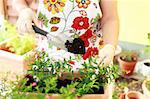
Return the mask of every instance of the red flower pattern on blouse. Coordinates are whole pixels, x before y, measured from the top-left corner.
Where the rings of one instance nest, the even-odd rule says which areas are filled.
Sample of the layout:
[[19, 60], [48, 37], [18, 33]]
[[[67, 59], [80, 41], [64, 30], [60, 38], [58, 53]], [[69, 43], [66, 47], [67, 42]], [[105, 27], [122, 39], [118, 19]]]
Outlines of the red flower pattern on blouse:
[[91, 56], [91, 54], [92, 48], [90, 48], [92, 47], [88, 48], [85, 54], [83, 55], [82, 56], [83, 59], [85, 60]]
[[89, 21], [88, 23], [89, 19], [90, 18], [84, 17], [80, 16], [82, 17], [76, 17], [73, 21], [72, 29], [73, 28], [77, 30], [87, 29], [89, 26]]
[[92, 50], [92, 56], [94, 56], [98, 55], [99, 51], [97, 47], [94, 47]]
[[93, 30], [88, 29], [84, 34], [79, 37], [82, 39], [88, 39], [92, 37], [93, 36], [92, 31]]
[[90, 41], [89, 43], [88, 39], [84, 39], [86, 40], [83, 40], [86, 48], [87, 47], [90, 45]]
[[83, 55], [82, 56], [83, 59], [85, 60], [91, 56], [95, 56], [98, 55], [98, 48], [94, 47], [95, 48], [90, 47], [86, 50], [88, 51]]
[[85, 45], [85, 47], [88, 47], [90, 43], [89, 43], [88, 39], [92, 37], [93, 36], [92, 31], [93, 30], [88, 29], [84, 34], [79, 37], [84, 41]]
[[98, 48], [94, 47], [95, 48], [89, 47], [90, 43], [89, 40], [92, 36], [93, 38], [93, 34], [91, 29], [87, 29], [89, 28], [89, 21], [88, 23], [89, 19], [86, 17], [81, 17], [83, 16], [80, 17], [76, 17], [73, 22], [72, 28], [77, 29], [75, 30], [80, 30], [84, 29], [87, 31], [85, 33], [80, 36], [80, 38], [84, 41], [85, 47], [87, 47], [86, 53], [82, 55], [82, 58], [85, 60], [91, 56], [93, 56], [98, 55], [98, 51], [99, 53]]

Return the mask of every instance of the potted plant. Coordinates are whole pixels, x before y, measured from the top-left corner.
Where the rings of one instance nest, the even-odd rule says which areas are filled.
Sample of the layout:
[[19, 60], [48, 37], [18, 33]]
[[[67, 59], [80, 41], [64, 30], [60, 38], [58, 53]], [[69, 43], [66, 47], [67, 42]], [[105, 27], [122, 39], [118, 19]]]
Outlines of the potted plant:
[[147, 98], [148, 99], [150, 98], [150, 79], [146, 79], [146, 81], [145, 79], [142, 85], [143, 92], [144, 94]]
[[31, 59], [31, 61], [26, 58], [28, 57], [32, 57], [33, 54], [34, 56], [34, 51], [33, 51], [36, 47], [35, 42], [32, 37], [26, 36], [22, 37], [16, 37], [12, 39], [7, 40], [9, 41], [3, 42], [0, 46], [0, 72], [5, 75], [8, 71], [10, 76], [14, 76], [13, 77], [9, 77], [9, 78], [13, 78], [9, 80], [13, 80], [15, 79], [15, 75], [18, 75], [23, 74], [23, 70], [26, 69], [28, 63], [32, 61]]
[[91, 58], [87, 61], [84, 62], [77, 70], [78, 71], [74, 71], [74, 61], [78, 60], [70, 58], [69, 60], [64, 59], [64, 61], [55, 61], [52, 59], [47, 56], [49, 55], [44, 52], [38, 52], [35, 61], [30, 66], [30, 67], [27, 72], [27, 75], [20, 80], [18, 82], [14, 88], [11, 94], [11, 97], [16, 98], [21, 96], [24, 95], [28, 96], [28, 95], [32, 96], [43, 95], [43, 98], [47, 96], [47, 99], [75, 99], [73, 98], [88, 99], [92, 98], [99, 99], [107, 99], [111, 96], [112, 88], [111, 83], [114, 79], [118, 77], [118, 70], [117, 66], [108, 66], [106, 67], [102, 66], [98, 66], [98, 63], [96, 62], [96, 58]]
[[0, 32], [0, 35], [1, 35], [0, 38], [0, 40], [3, 42], [0, 42], [0, 72], [4, 72], [2, 73], [4, 74], [8, 72], [17, 73], [22, 73], [22, 70], [24, 70], [24, 68], [27, 64], [27, 62], [25, 58], [25, 57], [29, 55], [31, 53], [27, 53], [36, 48], [36, 43], [35, 38], [30, 35], [21, 36], [20, 37], [17, 33], [15, 26], [12, 25], [6, 22], [4, 27]]
[[123, 75], [128, 76], [132, 75], [133, 72], [136, 64], [138, 60], [138, 56], [136, 52], [130, 51], [126, 51], [122, 52], [118, 58], [119, 65], [121, 69]]
[[137, 91], [130, 91], [125, 94], [126, 93], [124, 93], [120, 95], [119, 99], [145, 99], [142, 93], [141, 93]]

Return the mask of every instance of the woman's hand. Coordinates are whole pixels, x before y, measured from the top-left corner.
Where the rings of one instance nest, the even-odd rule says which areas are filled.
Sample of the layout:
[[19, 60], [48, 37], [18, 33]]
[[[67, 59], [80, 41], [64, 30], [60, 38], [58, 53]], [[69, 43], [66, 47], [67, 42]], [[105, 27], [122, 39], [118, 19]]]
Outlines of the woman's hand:
[[29, 8], [26, 8], [22, 9], [19, 13], [19, 15], [17, 23], [18, 32], [22, 34], [25, 33], [35, 33], [32, 27], [33, 21], [36, 25], [36, 18], [34, 12]]
[[115, 46], [111, 45], [112, 44], [108, 44], [104, 46], [99, 52], [99, 58], [98, 59], [99, 65], [102, 65], [107, 66], [112, 64], [113, 63], [113, 59], [115, 54]]

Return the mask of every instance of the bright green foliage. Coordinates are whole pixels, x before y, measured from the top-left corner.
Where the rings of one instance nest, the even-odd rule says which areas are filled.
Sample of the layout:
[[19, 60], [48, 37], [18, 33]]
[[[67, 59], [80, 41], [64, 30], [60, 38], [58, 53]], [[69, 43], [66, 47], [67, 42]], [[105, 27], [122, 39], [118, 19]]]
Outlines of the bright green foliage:
[[45, 89], [45, 93], [52, 93], [53, 91], [53, 93], [57, 91], [56, 86], [57, 88], [57, 78], [55, 77], [50, 78], [50, 77], [46, 79], [45, 78], [44, 82], [46, 86]]
[[150, 91], [150, 81], [147, 81], [146, 84], [147, 89]]
[[4, 21], [4, 25], [0, 28], [0, 42], [1, 42], [7, 39], [17, 35], [16, 27], [8, 22], [6, 21]]
[[[16, 86], [17, 91], [22, 92], [33, 92], [47, 94], [57, 93], [60, 94], [62, 99], [72, 99], [76, 96], [81, 96], [85, 94], [92, 94], [96, 92], [94, 91], [99, 91], [100, 88], [111, 82], [118, 77], [118, 66], [115, 65], [111, 66], [98, 66], [95, 58], [89, 58], [89, 60], [84, 62], [83, 67], [79, 69], [78, 74], [79, 72], [79, 76], [75, 77], [74, 75], [74, 71], [72, 71], [72, 67], [68, 62], [73, 59], [61, 61], [55, 61], [49, 58], [48, 59], [48, 54], [43, 51], [41, 52], [37, 52], [35, 61], [30, 65], [30, 69], [27, 73], [33, 76], [35, 82], [36, 81], [37, 82], [37, 86], [34, 88], [30, 86], [27, 86], [21, 82], [25, 81], [23, 80], [19, 81], [19, 85]], [[69, 82], [71, 83], [67, 82], [64, 84], [66, 85], [60, 85], [65, 81], [60, 79], [64, 73], [68, 73], [68, 76], [65, 77], [65, 80], [71, 81]], [[59, 81], [61, 80], [62, 82]]]
[[148, 33], [148, 38], [150, 42], [150, 33]]
[[5, 40], [9, 39], [13, 37], [17, 37], [15, 38], [14, 38], [7, 42], [6, 46], [10, 48], [9, 50], [12, 52], [16, 53], [18, 55], [22, 55], [31, 50], [35, 47], [36, 42], [35, 41], [35, 37], [31, 36], [32, 35], [19, 36], [19, 34], [18, 34], [15, 26], [6, 21], [4, 21], [4, 25], [0, 28], [0, 42], [4, 41]]
[[145, 53], [150, 53], [150, 33], [148, 33], [148, 34], [149, 46], [148, 44], [144, 50]]
[[73, 99], [76, 95], [77, 92], [75, 91], [77, 90], [76, 87], [78, 86], [78, 82], [74, 82], [76, 83], [73, 83], [69, 85], [66, 86], [68, 87], [63, 87], [60, 89], [61, 97], [63, 99]]
[[33, 36], [29, 35], [24, 35], [26, 36], [19, 36], [9, 41], [8, 41], [6, 46], [10, 47], [10, 49], [8, 49], [12, 51], [10, 52], [14, 52], [18, 55], [22, 55], [30, 51], [34, 48], [35, 48], [35, 43], [36, 45], [35, 38]]

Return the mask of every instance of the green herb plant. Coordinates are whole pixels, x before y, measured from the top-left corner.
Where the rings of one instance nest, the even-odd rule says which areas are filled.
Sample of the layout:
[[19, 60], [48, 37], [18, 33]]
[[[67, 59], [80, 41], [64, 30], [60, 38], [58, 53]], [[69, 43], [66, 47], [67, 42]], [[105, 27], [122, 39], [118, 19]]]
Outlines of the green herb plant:
[[4, 25], [0, 28], [0, 42], [4, 41], [4, 40], [8, 39], [17, 35], [16, 27], [13, 25], [6, 21], [4, 21]]
[[8, 48], [9, 51], [17, 54], [18, 55], [22, 55], [31, 50], [35, 47], [36, 44], [35, 37], [34, 37], [31, 35], [26, 34], [25, 36], [19, 36], [18, 32], [17, 34], [16, 26], [9, 23], [10, 22], [4, 21], [4, 25], [0, 28], [0, 42], [4, 41], [8, 39], [11, 39], [6, 42], [7, 43], [6, 45], [6, 49]]
[[150, 91], [150, 81], [147, 81], [146, 84], [147, 89]]
[[[27, 75], [20, 80], [19, 80], [17, 85], [13, 88], [13, 92], [18, 93], [17, 95], [20, 93], [18, 92], [24, 93], [33, 92], [31, 93], [50, 94], [48, 95], [55, 94], [60, 94], [61, 98], [64, 99], [72, 99], [75, 97], [81, 96], [85, 94], [88, 94], [101, 93], [100, 89], [109, 83], [110, 83], [115, 80], [118, 76], [118, 66], [114, 65], [105, 67], [103, 66], [98, 66], [98, 63], [96, 62], [96, 58], [90, 58], [82, 64], [82, 68], [79, 69], [78, 72], [73, 71], [72, 66], [68, 63], [73, 60], [75, 59], [70, 58], [70, 60], [63, 59], [65, 60], [63, 61], [56, 61], [50, 58], [49, 58], [48, 54], [44, 51], [40, 52], [37, 52], [35, 56], [36, 57], [34, 62], [30, 65], [29, 66], [30, 69], [27, 71]], [[69, 76], [65, 76], [64, 78], [66, 79], [62, 79], [62, 76], [65, 74], [63, 73], [68, 73]], [[80, 76], [75, 76], [75, 74], [76, 73]], [[11, 95], [15, 96], [14, 94]]]
[[144, 49], [145, 54], [146, 53], [150, 53], [150, 33], [148, 33], [148, 35], [149, 45], [147, 45]]
[[19, 36], [13, 39], [12, 39], [6, 43], [6, 48], [9, 48], [10, 51], [16, 53], [18, 55], [23, 55], [28, 52], [35, 48], [36, 43], [35, 38], [31, 35], [25, 34], [27, 35], [21, 36]]

